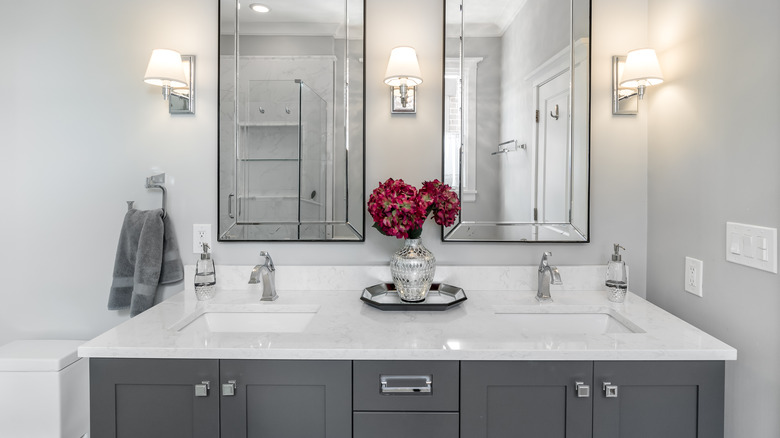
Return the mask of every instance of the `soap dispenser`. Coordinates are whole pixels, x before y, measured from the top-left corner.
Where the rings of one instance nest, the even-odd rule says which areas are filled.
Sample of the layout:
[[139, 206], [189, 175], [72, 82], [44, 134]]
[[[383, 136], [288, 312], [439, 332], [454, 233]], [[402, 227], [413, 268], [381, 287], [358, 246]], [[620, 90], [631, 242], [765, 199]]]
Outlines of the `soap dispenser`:
[[210, 299], [214, 297], [216, 290], [216, 276], [214, 263], [209, 252], [209, 245], [203, 242], [200, 258], [197, 262], [194, 283], [196, 298], [201, 301]]
[[620, 303], [624, 301], [628, 286], [628, 274], [626, 265], [619, 251], [625, 248], [616, 243], [614, 246], [614, 252], [607, 266], [605, 285], [609, 288], [608, 295], [608, 299], [613, 302]]

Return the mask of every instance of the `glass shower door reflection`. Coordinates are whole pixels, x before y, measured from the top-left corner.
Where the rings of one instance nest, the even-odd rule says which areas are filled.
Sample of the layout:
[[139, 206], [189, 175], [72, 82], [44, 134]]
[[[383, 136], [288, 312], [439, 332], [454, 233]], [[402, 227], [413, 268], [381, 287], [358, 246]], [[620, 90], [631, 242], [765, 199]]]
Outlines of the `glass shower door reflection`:
[[325, 226], [304, 224], [326, 217], [325, 175], [327, 156], [326, 106], [324, 101], [299, 80], [256, 80], [248, 82], [250, 90], [245, 100], [238, 105], [241, 120], [236, 152], [237, 224], [254, 224], [247, 238], [281, 240], [325, 237]]
[[331, 160], [328, 153], [328, 136], [329, 130], [327, 124], [327, 102], [304, 83], [300, 81], [300, 187], [299, 206], [300, 234], [299, 239], [321, 239], [332, 237], [331, 226], [326, 224], [332, 215], [326, 210], [333, 207], [329, 204], [329, 194], [332, 181], [328, 182], [328, 167]]

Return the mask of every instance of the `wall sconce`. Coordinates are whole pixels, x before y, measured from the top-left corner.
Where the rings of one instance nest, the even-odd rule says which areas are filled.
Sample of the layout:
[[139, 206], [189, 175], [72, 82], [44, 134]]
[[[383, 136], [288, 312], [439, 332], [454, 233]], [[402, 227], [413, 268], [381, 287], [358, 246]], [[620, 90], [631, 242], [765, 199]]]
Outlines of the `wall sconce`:
[[152, 53], [144, 78], [146, 83], [162, 87], [162, 92], [164, 100], [169, 102], [169, 114], [194, 114], [194, 103], [195, 57], [191, 55], [180, 55], [177, 51], [166, 49], [155, 49]]
[[396, 47], [391, 52], [385, 76], [384, 83], [391, 86], [391, 113], [416, 113], [416, 86], [423, 83], [415, 49], [411, 47]]
[[663, 75], [655, 51], [651, 49], [638, 49], [629, 52], [627, 56], [612, 56], [613, 67], [612, 71], [613, 79], [613, 114], [638, 114], [638, 100], [643, 99], [646, 87], [663, 83]]

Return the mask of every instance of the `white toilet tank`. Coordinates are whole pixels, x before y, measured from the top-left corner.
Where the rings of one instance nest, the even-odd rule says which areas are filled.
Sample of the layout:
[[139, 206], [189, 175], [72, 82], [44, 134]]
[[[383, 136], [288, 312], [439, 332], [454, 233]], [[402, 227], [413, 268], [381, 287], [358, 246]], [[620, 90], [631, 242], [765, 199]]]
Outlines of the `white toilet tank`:
[[0, 385], [3, 395], [0, 399], [0, 437], [39, 438], [80, 438], [89, 435], [89, 391], [88, 360], [77, 357], [77, 348], [85, 341], [63, 340], [25, 340], [12, 342], [0, 347]]

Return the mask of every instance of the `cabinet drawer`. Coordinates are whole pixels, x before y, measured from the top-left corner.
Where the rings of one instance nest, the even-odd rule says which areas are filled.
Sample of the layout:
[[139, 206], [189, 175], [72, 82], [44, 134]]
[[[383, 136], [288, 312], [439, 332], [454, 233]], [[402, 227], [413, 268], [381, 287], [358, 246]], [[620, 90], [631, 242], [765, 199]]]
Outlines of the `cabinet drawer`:
[[458, 411], [459, 383], [459, 363], [455, 361], [355, 361], [353, 365], [353, 410], [358, 411]]
[[353, 438], [451, 438], [459, 436], [459, 415], [455, 413], [433, 412], [420, 413], [388, 412], [355, 412], [353, 416]]

